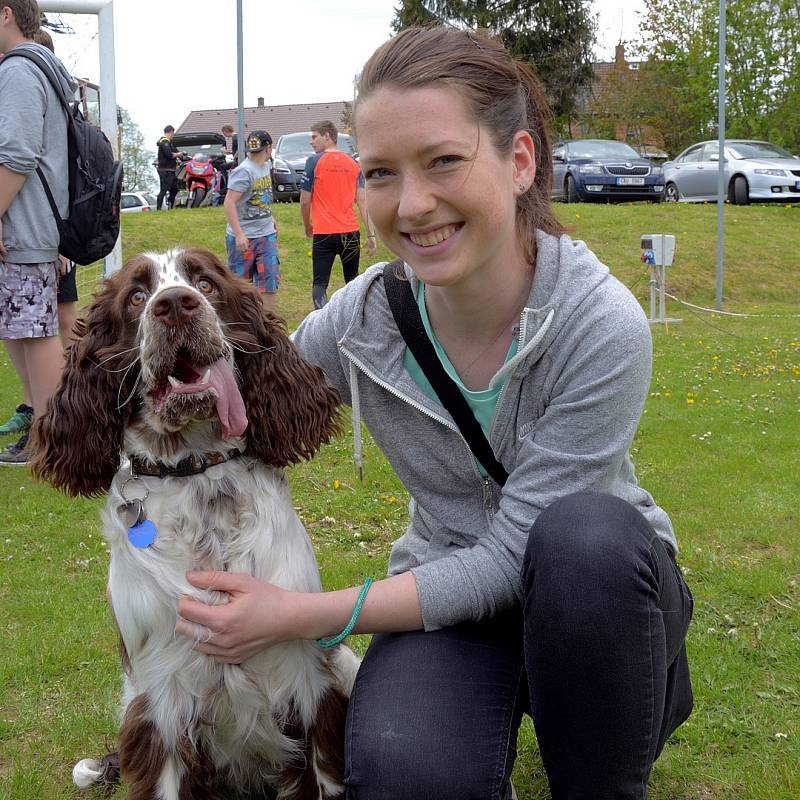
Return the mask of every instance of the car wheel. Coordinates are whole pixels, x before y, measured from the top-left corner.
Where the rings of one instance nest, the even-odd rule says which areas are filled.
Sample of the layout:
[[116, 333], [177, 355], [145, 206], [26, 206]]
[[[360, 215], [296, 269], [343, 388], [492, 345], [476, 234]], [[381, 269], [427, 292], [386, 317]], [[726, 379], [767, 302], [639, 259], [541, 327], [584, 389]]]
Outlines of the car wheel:
[[679, 202], [679, 192], [677, 186], [673, 183], [666, 183], [664, 197], [665, 201], [670, 202]]
[[580, 197], [577, 191], [574, 177], [571, 175], [567, 175], [565, 186], [565, 199], [567, 203], [573, 203], [580, 202]]
[[733, 203], [739, 205], [745, 205], [749, 204], [749, 189], [747, 181], [745, 177], [740, 175], [734, 179], [732, 187], [732, 195]]

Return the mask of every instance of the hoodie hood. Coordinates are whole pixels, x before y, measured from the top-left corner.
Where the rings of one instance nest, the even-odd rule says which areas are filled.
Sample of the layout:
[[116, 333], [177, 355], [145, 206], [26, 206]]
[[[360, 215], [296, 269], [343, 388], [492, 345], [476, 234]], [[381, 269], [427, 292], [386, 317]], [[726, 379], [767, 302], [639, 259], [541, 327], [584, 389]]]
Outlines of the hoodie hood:
[[[537, 235], [537, 262], [529, 297], [521, 316], [518, 354], [494, 377], [493, 382], [523, 361], [535, 360], [548, 349], [588, 297], [603, 283], [611, 278], [609, 271], [582, 241], [576, 241], [567, 236], [556, 237], [539, 231]], [[376, 330], [396, 330], [387, 302], [366, 305], [367, 297], [373, 290], [383, 294], [382, 273], [383, 263], [367, 270], [361, 280], [370, 285], [355, 296], [349, 324], [340, 344], [355, 353], [378, 373], [384, 370], [388, 361], [401, 359], [392, 350], [393, 343], [400, 353], [406, 346], [398, 334], [387, 350], [387, 341], [375, 335]], [[418, 282], [410, 267], [405, 263], [404, 268], [416, 297]]]
[[[557, 340], [590, 296], [606, 281], [616, 282], [607, 269], [582, 241], [575, 241], [567, 236], [556, 237], [539, 231], [537, 235], [537, 262], [529, 297], [520, 319], [518, 349], [516, 355], [500, 368], [489, 383], [492, 387], [530, 370]], [[405, 343], [397, 331], [384, 291], [382, 278], [383, 263], [370, 268], [359, 280], [365, 285], [361, 292], [351, 294], [352, 305], [348, 313], [349, 323], [338, 344], [349, 359], [355, 462], [360, 475], [362, 470], [361, 413], [356, 374], [356, 366], [378, 382], [391, 387], [418, 409], [454, 430], [456, 426], [448, 413], [426, 395], [405, 370], [403, 359]], [[417, 294], [418, 282], [410, 266], [404, 263], [404, 270], [411, 284], [413, 295]], [[379, 302], [369, 302], [372, 293], [379, 293]], [[388, 336], [375, 334], [379, 331], [390, 332]]]
[[16, 50], [22, 49], [32, 51], [44, 59], [51, 68], [53, 73], [61, 87], [64, 98], [68, 102], [73, 101], [73, 96], [78, 87], [78, 82], [68, 73], [66, 69], [57, 57], [47, 48], [41, 45], [31, 42], [27, 42], [12, 49]]

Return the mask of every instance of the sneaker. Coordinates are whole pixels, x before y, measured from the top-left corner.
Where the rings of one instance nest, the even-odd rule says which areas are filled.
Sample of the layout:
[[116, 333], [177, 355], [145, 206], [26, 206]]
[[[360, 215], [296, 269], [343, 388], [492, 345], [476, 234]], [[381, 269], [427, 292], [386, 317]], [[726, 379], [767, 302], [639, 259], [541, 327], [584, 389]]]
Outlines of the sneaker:
[[0, 454], [0, 465], [27, 465], [31, 454], [27, 448], [28, 442], [28, 435], [24, 434], [18, 441], [7, 446]]
[[14, 414], [2, 425], [0, 425], [0, 435], [15, 433], [24, 433], [28, 431], [32, 425], [34, 414], [34, 409], [21, 402], [16, 409]]

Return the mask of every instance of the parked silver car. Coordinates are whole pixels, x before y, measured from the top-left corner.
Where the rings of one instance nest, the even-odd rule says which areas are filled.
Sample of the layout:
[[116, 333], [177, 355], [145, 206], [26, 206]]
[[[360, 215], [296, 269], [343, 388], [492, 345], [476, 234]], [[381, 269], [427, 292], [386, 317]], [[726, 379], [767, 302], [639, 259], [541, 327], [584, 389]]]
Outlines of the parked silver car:
[[134, 191], [135, 192], [122, 192], [120, 202], [120, 213], [152, 211], [156, 210], [156, 198], [150, 193]]
[[[746, 204], [756, 201], [800, 202], [800, 159], [778, 146], [763, 141], [749, 140], [726, 140], [724, 170], [727, 199], [733, 204]], [[663, 164], [665, 184], [665, 200], [670, 201], [700, 202], [716, 200], [718, 188], [719, 142], [715, 140], [692, 145], [673, 160]]]

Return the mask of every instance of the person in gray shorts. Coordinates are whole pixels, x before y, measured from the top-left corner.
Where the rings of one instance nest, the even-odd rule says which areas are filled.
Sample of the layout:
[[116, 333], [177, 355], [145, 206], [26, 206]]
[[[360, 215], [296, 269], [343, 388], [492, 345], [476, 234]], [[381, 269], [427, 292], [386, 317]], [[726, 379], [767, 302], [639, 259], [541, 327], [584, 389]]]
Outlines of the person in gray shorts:
[[[40, 180], [34, 173], [40, 167], [52, 191], [61, 216], [67, 216], [68, 196], [67, 120], [54, 88], [38, 66], [26, 59], [14, 58], [0, 61], [0, 334], [36, 414], [42, 413], [59, 380], [64, 361], [63, 350], [58, 336], [57, 283], [60, 270], [58, 251], [59, 239], [58, 229]], [[41, 22], [37, 0], [2, 0], [3, 13], [0, 17], [0, 52], [7, 53], [16, 48], [34, 50], [50, 67], [66, 99], [72, 98], [76, 84], [59, 60], [45, 47], [33, 42]], [[0, 464], [27, 464], [29, 456], [27, 433], [0, 453]]]
[[[77, 320], [77, 292], [75, 264], [61, 256], [60, 275], [57, 295], [59, 330], [64, 348], [74, 340], [74, 327]], [[22, 384], [25, 395], [22, 402], [17, 405], [9, 419], [0, 426], [0, 435], [17, 434], [25, 435], [32, 425], [34, 415], [33, 402], [28, 384]], [[53, 40], [45, 29], [39, 28], [34, 37], [35, 42], [54, 52]], [[16, 441], [12, 446], [17, 451], [19, 445]]]
[[[75, 340], [74, 327], [77, 320], [77, 304], [78, 296], [76, 278], [76, 265], [61, 256], [60, 275], [57, 285], [57, 305], [59, 332], [62, 344], [65, 348]], [[32, 426], [34, 415], [32, 396], [26, 394], [7, 420], [0, 427], [0, 435], [16, 434], [25, 435]], [[29, 387], [23, 384], [23, 390], [29, 391]]]

